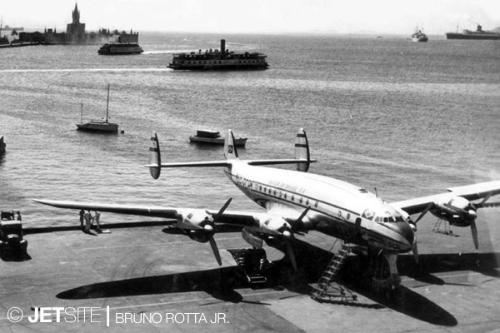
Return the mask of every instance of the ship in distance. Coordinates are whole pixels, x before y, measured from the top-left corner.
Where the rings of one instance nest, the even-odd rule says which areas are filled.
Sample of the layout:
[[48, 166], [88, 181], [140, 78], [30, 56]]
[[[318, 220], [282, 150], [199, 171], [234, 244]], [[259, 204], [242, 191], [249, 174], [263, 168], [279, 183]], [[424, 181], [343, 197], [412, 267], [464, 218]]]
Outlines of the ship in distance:
[[427, 42], [428, 40], [428, 38], [426, 34], [422, 32], [422, 30], [417, 27], [414, 34], [413, 33], [411, 37], [413, 42]]
[[464, 29], [462, 33], [456, 32], [450, 32], [446, 33], [447, 39], [464, 39], [487, 40], [500, 40], [500, 32], [491, 31], [487, 31], [483, 30], [481, 25], [477, 24], [477, 27], [475, 31]]
[[136, 43], [105, 43], [98, 51], [98, 55], [122, 55], [139, 54], [143, 53], [143, 49]]
[[169, 68], [177, 70], [262, 70], [267, 69], [269, 65], [266, 60], [267, 55], [256, 52], [236, 52], [226, 49], [225, 44], [225, 40], [221, 38], [220, 45], [220, 50], [205, 50], [203, 53], [201, 49], [197, 52], [187, 52], [174, 54], [171, 62], [168, 66]]

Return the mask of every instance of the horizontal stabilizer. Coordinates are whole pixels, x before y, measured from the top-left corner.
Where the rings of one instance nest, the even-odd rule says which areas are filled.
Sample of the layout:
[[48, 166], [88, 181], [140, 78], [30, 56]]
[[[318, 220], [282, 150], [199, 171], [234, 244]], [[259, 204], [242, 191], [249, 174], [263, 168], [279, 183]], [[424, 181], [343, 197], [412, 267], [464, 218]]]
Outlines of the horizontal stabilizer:
[[[164, 163], [160, 164], [161, 168], [187, 167], [225, 167], [229, 166], [232, 162], [225, 160], [220, 160], [218, 161], [210, 161], [188, 162], [182, 162], [168, 163]], [[145, 166], [148, 167], [154, 167], [158, 165], [154, 164], [149, 164]]]
[[316, 162], [316, 160], [300, 159], [266, 159], [262, 160], [250, 160], [246, 162], [250, 165], [258, 166], [263, 165], [271, 165], [288, 164], [305, 163], [309, 163]]

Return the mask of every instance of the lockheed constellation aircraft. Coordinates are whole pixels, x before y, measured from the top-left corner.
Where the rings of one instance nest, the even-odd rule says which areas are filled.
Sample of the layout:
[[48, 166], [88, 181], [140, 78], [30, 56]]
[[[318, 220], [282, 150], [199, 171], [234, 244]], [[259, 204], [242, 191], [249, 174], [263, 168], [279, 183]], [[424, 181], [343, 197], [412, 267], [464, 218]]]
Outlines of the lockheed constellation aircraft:
[[[231, 198], [218, 211], [195, 208], [152, 207], [63, 201], [35, 200], [43, 204], [61, 208], [102, 211], [115, 213], [169, 218], [176, 221], [173, 227], [184, 232], [193, 240], [210, 243], [217, 262], [221, 265], [221, 258], [213, 234], [227, 225], [241, 229], [243, 238], [255, 248], [261, 248], [264, 241], [276, 240], [284, 242], [288, 257], [293, 267], [297, 269], [293, 246], [294, 234], [315, 230], [367, 249], [386, 259], [389, 269], [388, 280], [393, 287], [399, 283], [396, 261], [398, 254], [412, 251], [417, 260], [416, 223], [428, 212], [458, 227], [470, 227], [474, 244], [478, 249], [478, 237], [476, 224], [477, 208], [500, 206], [499, 202], [487, 203], [490, 197], [500, 193], [500, 181], [493, 181], [448, 189], [446, 193], [389, 203], [363, 188], [337, 179], [307, 172], [312, 161], [305, 130], [301, 129], [297, 133], [295, 145], [295, 159], [241, 160], [238, 156], [231, 129], [226, 134], [224, 150], [225, 160], [194, 162], [162, 163], [158, 136], [153, 134], [149, 168], [152, 178], [159, 179], [162, 168], [187, 167], [224, 167], [224, 172], [241, 191], [266, 210], [261, 212], [227, 211]], [[297, 171], [265, 167], [280, 164], [296, 164]], [[413, 214], [421, 214], [414, 220], [410, 219]]]

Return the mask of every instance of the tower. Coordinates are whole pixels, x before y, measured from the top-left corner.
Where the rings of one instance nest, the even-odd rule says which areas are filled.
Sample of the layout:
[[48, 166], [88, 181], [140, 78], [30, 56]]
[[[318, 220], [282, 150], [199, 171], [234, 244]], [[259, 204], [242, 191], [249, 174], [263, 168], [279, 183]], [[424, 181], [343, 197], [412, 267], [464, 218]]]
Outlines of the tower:
[[72, 13], [72, 23], [67, 24], [66, 35], [66, 43], [80, 43], [84, 42], [86, 37], [85, 30], [85, 24], [80, 22], [80, 13], [78, 9], [76, 2], [75, 7]]
[[79, 24], [80, 22], [80, 14], [77, 5], [77, 3], [75, 3], [75, 7], [72, 13], [72, 23], [75, 24]]

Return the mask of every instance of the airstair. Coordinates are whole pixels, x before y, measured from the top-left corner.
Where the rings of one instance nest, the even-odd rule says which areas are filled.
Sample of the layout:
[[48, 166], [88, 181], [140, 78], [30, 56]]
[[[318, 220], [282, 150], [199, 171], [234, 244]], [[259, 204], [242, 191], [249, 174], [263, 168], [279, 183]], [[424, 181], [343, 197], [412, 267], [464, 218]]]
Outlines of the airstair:
[[346, 259], [351, 253], [353, 245], [344, 243], [341, 248], [332, 258], [319, 279], [317, 284], [312, 286], [313, 290], [311, 294], [311, 298], [319, 302], [351, 303], [357, 301], [357, 296], [347, 288], [343, 286], [336, 281], [339, 272]]
[[241, 269], [247, 281], [252, 288], [257, 288], [263, 286], [267, 283], [267, 277], [263, 274], [265, 270], [268, 263], [264, 249], [243, 249], [241, 250], [230, 250], [230, 252], [233, 256], [237, 264]]

